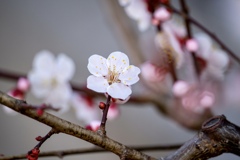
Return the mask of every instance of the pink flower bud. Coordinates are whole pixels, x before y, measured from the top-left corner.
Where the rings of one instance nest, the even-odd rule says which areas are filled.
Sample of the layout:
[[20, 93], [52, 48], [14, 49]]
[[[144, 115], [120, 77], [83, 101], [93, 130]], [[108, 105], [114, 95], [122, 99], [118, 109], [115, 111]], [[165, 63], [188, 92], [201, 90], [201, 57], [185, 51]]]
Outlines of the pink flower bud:
[[190, 52], [196, 52], [197, 51], [199, 47], [198, 42], [194, 39], [188, 39], [186, 42], [186, 49]]
[[30, 85], [29, 81], [27, 80], [29, 79], [23, 78], [19, 78], [18, 82], [17, 83], [17, 89], [21, 90], [21, 91], [25, 92], [29, 89]]
[[215, 101], [215, 97], [213, 93], [206, 91], [202, 93], [202, 98], [200, 100], [200, 104], [204, 107], [209, 107], [213, 105]]
[[169, 19], [171, 15], [169, 11], [165, 8], [163, 7], [161, 7], [157, 9], [154, 13], [154, 17], [160, 21], [165, 21]]
[[178, 82], [174, 83], [172, 90], [174, 95], [178, 97], [184, 96], [189, 90], [190, 88], [189, 84], [184, 81], [176, 81]]

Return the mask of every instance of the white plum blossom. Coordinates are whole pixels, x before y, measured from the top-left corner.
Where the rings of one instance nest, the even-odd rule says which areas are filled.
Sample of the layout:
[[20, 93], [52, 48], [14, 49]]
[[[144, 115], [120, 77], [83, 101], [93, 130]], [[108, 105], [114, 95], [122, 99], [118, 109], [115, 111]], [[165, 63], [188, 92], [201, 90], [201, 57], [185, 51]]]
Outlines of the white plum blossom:
[[216, 46], [210, 38], [210, 37], [205, 34], [201, 33], [199, 33], [194, 36], [197, 42], [198, 42], [199, 48], [197, 52], [196, 52], [198, 56], [204, 59], [207, 63], [207, 65], [206, 72], [215, 77], [221, 79], [224, 77], [224, 73], [226, 70], [229, 64], [229, 57], [228, 57], [226, 52]]
[[93, 55], [89, 58], [88, 67], [89, 72], [93, 75], [89, 76], [87, 80], [87, 88], [88, 88], [97, 92], [102, 93], [106, 93], [112, 97], [113, 98], [121, 99], [125, 100], [132, 92], [131, 88], [130, 86], [135, 83], [139, 80], [138, 74], [140, 73], [140, 69], [137, 67], [133, 65], [129, 65], [129, 60], [126, 54], [122, 53], [123, 52], [115, 51], [117, 52], [112, 52], [108, 57], [107, 59], [99, 55]]
[[46, 103], [53, 105], [53, 107], [60, 108], [60, 112], [66, 111], [69, 107], [69, 103], [68, 105], [71, 95], [72, 97], [72, 91], [71, 87], [69, 83], [70, 79], [72, 78], [75, 71], [75, 65], [72, 59], [71, 59], [63, 53], [59, 54], [55, 59], [54, 55], [50, 52], [45, 50], [36, 54], [36, 55], [33, 61], [33, 67], [31, 71], [29, 72], [28, 77], [29, 81], [31, 85], [31, 91], [36, 98], [41, 98]]
[[146, 2], [145, 4], [144, 0], [119, 0], [119, 2], [122, 6], [126, 6], [124, 8], [127, 15], [134, 20], [136, 20], [138, 24], [138, 27], [140, 31], [144, 31], [148, 29], [151, 23], [151, 16], [147, 9]]

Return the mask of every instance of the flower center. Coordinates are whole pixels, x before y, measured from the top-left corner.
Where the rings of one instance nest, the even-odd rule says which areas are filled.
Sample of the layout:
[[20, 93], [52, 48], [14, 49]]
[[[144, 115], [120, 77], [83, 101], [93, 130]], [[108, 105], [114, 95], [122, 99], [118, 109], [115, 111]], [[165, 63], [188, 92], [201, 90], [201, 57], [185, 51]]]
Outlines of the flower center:
[[109, 67], [108, 70], [108, 72], [107, 79], [110, 86], [111, 84], [117, 82], [118, 83], [122, 82], [118, 79], [120, 73], [116, 71], [116, 67], [114, 64], [113, 69], [112, 71]]

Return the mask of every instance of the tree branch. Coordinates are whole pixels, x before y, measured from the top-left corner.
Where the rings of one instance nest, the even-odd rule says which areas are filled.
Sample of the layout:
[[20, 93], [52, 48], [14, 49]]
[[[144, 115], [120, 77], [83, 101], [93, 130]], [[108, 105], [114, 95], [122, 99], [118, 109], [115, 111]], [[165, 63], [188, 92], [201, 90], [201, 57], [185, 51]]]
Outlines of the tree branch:
[[[133, 104], [138, 104], [138, 108], [140, 105], [148, 103], [154, 105], [158, 110], [160, 112], [164, 115], [169, 117], [176, 121], [178, 123], [187, 128], [195, 130], [199, 130], [201, 128], [201, 124], [207, 119], [213, 116], [213, 114], [208, 110], [200, 115], [193, 114], [191, 111], [191, 113], [187, 110], [186, 110], [182, 107], [174, 105], [170, 107], [168, 106], [172, 104], [168, 104], [166, 99], [157, 98], [150, 97], [146, 95], [136, 96], [137, 95], [132, 95], [128, 101], [127, 105], [128, 104], [132, 103]], [[71, 83], [73, 90], [81, 92], [90, 96], [94, 98], [95, 97], [106, 98], [104, 95], [90, 90], [83, 86], [78, 85], [73, 83]], [[0, 69], [0, 78], [12, 80], [16, 81], [21, 77], [26, 77], [26, 75], [7, 71]], [[191, 120], [190, 122], [188, 118], [186, 118], [188, 114], [191, 114], [191, 117], [193, 117], [192, 122]]]
[[232, 153], [237, 155], [240, 156], [240, 149], [239, 145], [240, 139], [240, 127], [239, 127], [234, 124], [230, 122], [223, 115], [221, 116], [217, 116], [212, 118], [208, 120], [202, 125], [202, 129], [201, 130], [197, 135], [187, 142], [178, 150], [173, 154], [163, 159], [166, 160], [186, 160], [207, 159], [213, 157], [215, 157], [223, 153]]
[[130, 148], [125, 146], [122, 144], [111, 139], [106, 136], [102, 136], [93, 131], [87, 130], [77, 125], [57, 117], [51, 114], [45, 112], [40, 116], [37, 114], [35, 110], [23, 108], [26, 104], [26, 102], [24, 101], [15, 99], [7, 95], [0, 91], [0, 103], [22, 114], [38, 121], [49, 126], [58, 131], [84, 140], [103, 148], [119, 156], [120, 156], [124, 153], [126, 153], [126, 158], [136, 160], [140, 159], [147, 160], [155, 160], [155, 158], [149, 156]]
[[178, 10], [172, 6], [171, 5], [167, 5], [163, 3], [159, 2], [162, 4], [160, 5], [163, 5], [169, 9], [170, 9], [175, 13], [181, 16], [185, 19], [189, 21], [196, 26], [202, 30], [206, 33], [221, 46], [222, 49], [224, 50], [234, 59], [240, 64], [240, 58], [224, 44], [215, 34], [211, 32], [201, 24], [193, 18], [186, 14]]
[[[195, 54], [195, 52], [191, 52], [191, 54], [194, 65], [196, 73], [196, 77], [198, 77], [200, 74], [200, 68], [197, 62], [196, 52]], [[187, 38], [190, 39], [192, 38], [192, 33], [191, 29], [190, 22], [189, 20], [185, 18], [184, 21], [185, 19], [185, 25], [187, 32]], [[187, 5], [185, 1], [186, 0], [180, 0], [180, 2], [183, 13], [187, 15], [188, 17], [189, 15], [189, 10]]]
[[[101, 148], [93, 147], [95, 148], [81, 149], [77, 149], [65, 150], [55, 151], [41, 152], [39, 155], [39, 157], [56, 157], [63, 158], [64, 156], [73, 155], [81, 154], [98, 153], [108, 152], [108, 151]], [[152, 146], [148, 146], [138, 147], [134, 146], [130, 147], [133, 148], [138, 151], [155, 151], [162, 150], [160, 151], [167, 150], [178, 149], [181, 145], [179, 144], [175, 144], [177, 145], [166, 145]], [[22, 159], [26, 158], [26, 154], [21, 154], [21, 155], [1, 157], [0, 156], [0, 160], [20, 159]]]

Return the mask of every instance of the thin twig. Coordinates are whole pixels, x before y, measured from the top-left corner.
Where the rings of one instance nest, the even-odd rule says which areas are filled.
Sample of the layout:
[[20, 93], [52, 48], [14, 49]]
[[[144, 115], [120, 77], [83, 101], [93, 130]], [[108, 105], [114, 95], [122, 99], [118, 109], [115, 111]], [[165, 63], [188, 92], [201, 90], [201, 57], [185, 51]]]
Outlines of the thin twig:
[[107, 116], [111, 101], [111, 97], [112, 96], [108, 95], [105, 107], [103, 110], [103, 113], [100, 127], [98, 131], [98, 132], [100, 135], [104, 135], [105, 136], [106, 135], [106, 131], [105, 127], [106, 127]]
[[[81, 149], [77, 149], [65, 150], [53, 151], [41, 152], [39, 155], [39, 157], [56, 157], [63, 158], [64, 156], [73, 155], [79, 155], [93, 153], [97, 153], [110, 152], [101, 148], [93, 147], [95, 148]], [[173, 145], [162, 145], [150, 146], [146, 146], [140, 147], [132, 146], [129, 148], [133, 148], [138, 151], [157, 151], [162, 150], [160, 151], [170, 150], [174, 150], [179, 148], [183, 144], [177, 144]], [[20, 159], [22, 159], [26, 158], [26, 154], [20, 154], [22, 155], [10, 156], [6, 156], [0, 157], [0, 160]]]
[[215, 34], [210, 31], [197, 21], [195, 19], [188, 15], [178, 10], [171, 5], [167, 5], [163, 3], [161, 3], [161, 4], [170, 9], [175, 13], [183, 17], [183, 18], [188, 20], [193, 24], [202, 30], [206, 33], [220, 45], [223, 50], [224, 50], [234, 59], [240, 64], [240, 58], [224, 44]]
[[[196, 73], [196, 76], [199, 77], [200, 73], [200, 68], [197, 62], [196, 52], [195, 54], [195, 52], [191, 52], [191, 54], [194, 65]], [[187, 32], [187, 38], [190, 39], [192, 38], [192, 33], [191, 29], [190, 22], [189, 20], [185, 18], [184, 21], [185, 19], [185, 25]], [[182, 12], [188, 16], [189, 16], [189, 10], [187, 5], [185, 1], [186, 0], [180, 0], [181, 8], [182, 8]]]

